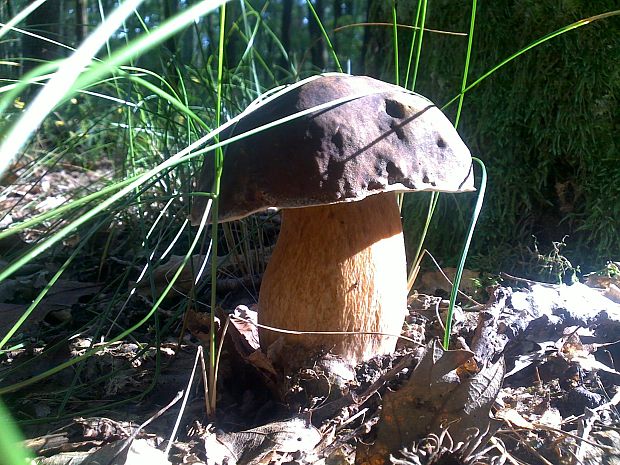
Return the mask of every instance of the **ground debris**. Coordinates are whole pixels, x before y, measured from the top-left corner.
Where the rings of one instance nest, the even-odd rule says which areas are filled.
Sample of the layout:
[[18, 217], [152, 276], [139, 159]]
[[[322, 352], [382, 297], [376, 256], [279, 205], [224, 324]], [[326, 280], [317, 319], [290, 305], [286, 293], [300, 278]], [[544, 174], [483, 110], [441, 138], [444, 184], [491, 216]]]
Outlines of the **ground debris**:
[[[6, 187], [0, 186], [0, 229], [8, 228], [20, 222], [50, 211], [73, 200], [79, 195], [83, 196], [101, 189], [113, 178], [113, 169], [111, 161], [104, 158], [97, 161], [97, 166], [92, 169], [87, 169], [68, 163], [60, 162], [50, 168], [37, 165], [31, 167], [25, 166], [15, 166], [8, 175], [15, 180]], [[26, 229], [20, 235], [22, 240], [28, 243], [32, 243], [48, 233], [47, 228], [55, 223], [50, 219], [35, 228]], [[66, 240], [80, 240], [78, 235]]]
[[108, 444], [94, 451], [74, 452], [64, 452], [51, 457], [47, 457], [36, 460], [37, 465], [99, 465], [103, 464], [110, 465], [141, 465], [145, 464], [154, 465], [171, 465], [163, 452], [157, 449], [147, 441], [143, 439], [135, 439], [128, 446], [123, 440]]
[[[417, 295], [410, 299], [410, 313], [403, 332], [411, 339], [399, 345], [398, 353], [377, 358], [359, 366], [346, 376], [352, 380], [337, 383], [322, 376], [323, 360], [290, 376], [287, 386], [299, 388], [297, 398], [278, 396], [279, 379], [269, 354], [263, 354], [259, 348], [254, 308], [240, 305], [231, 313], [217, 309], [220, 336], [228, 321], [220, 370], [220, 410], [214, 423], [226, 432], [200, 426], [202, 407], [200, 396], [189, 407], [170, 454], [162, 458], [172, 463], [266, 465], [271, 463], [344, 465], [373, 463], [402, 465], [459, 464], [618, 464], [616, 425], [620, 423], [616, 407], [619, 402], [620, 306], [600, 291], [582, 285], [558, 286], [531, 283], [529, 288], [496, 287], [488, 291], [489, 301], [473, 308], [459, 307], [451, 344], [458, 349], [445, 351], [437, 340], [448, 302], [439, 297]], [[140, 373], [153, 368], [154, 348], [139, 355], [140, 344], [118, 341], [85, 363], [81, 375], [86, 382], [115, 366], [119, 374], [98, 389], [97, 398], [104, 399], [145, 389]], [[109, 451], [132, 435], [132, 423], [77, 418], [73, 424], [81, 428], [75, 437], [57, 432], [30, 444], [40, 455], [65, 459], [68, 452], [88, 457], [94, 450]], [[156, 388], [149, 399], [168, 399], [185, 384], [191, 361], [186, 346], [164, 343], [161, 347], [164, 362]], [[184, 339], [193, 346], [208, 332], [210, 322], [192, 310], [185, 319], [191, 335]], [[162, 416], [157, 435], [139, 436], [163, 451], [173, 419]], [[87, 337], [75, 337], [60, 356], [78, 356], [95, 343]], [[6, 363], [24, 356], [15, 351], [6, 354]], [[32, 407], [43, 407], [45, 402], [29, 402]]]
[[220, 465], [225, 464], [250, 465], [267, 464], [284, 454], [310, 454], [321, 439], [321, 433], [305, 420], [300, 418], [294, 418], [286, 421], [275, 422], [250, 430], [233, 433], [224, 433], [218, 434], [208, 433], [204, 439], [208, 465]]
[[397, 453], [404, 445], [414, 443], [433, 433], [439, 438], [445, 428], [449, 428], [450, 436], [455, 441], [464, 441], [475, 431], [484, 435], [491, 429], [489, 411], [499, 391], [504, 372], [503, 360], [478, 367], [472, 352], [464, 350], [445, 351], [437, 341], [431, 341], [407, 383], [397, 391], [385, 394], [381, 419], [377, 427], [377, 438], [370, 448], [362, 444], [358, 449], [356, 463], [360, 464], [387, 463], [388, 455]]

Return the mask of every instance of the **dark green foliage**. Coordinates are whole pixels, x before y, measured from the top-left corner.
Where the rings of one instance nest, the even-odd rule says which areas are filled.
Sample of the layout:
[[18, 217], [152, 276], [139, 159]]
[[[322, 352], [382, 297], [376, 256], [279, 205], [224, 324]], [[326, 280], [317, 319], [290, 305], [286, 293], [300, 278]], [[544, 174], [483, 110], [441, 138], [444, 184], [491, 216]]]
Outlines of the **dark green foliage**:
[[[566, 235], [564, 254], [583, 267], [601, 265], [620, 254], [620, 18], [612, 17], [567, 33], [530, 51], [498, 71], [466, 95], [459, 131], [476, 156], [484, 160], [489, 172], [489, 186], [469, 265], [497, 269], [526, 271], [537, 253], [528, 253], [536, 236], [541, 252], [545, 253]], [[478, 9], [469, 83], [505, 58], [542, 36], [578, 20], [618, 8], [615, 0], [583, 1], [523, 1], [482, 4]], [[417, 89], [440, 105], [458, 94], [466, 50], [466, 38], [426, 33]], [[467, 31], [470, 1], [430, 1], [426, 27], [456, 31]], [[465, 222], [439, 210], [428, 246], [432, 250], [441, 245], [449, 247], [438, 252], [458, 253], [454, 245], [464, 236]], [[410, 228], [427, 206], [408, 202], [406, 211]], [[470, 199], [458, 200], [463, 209], [470, 209]], [[446, 111], [453, 115], [456, 109], [454, 105]], [[448, 195], [441, 202], [455, 202]]]

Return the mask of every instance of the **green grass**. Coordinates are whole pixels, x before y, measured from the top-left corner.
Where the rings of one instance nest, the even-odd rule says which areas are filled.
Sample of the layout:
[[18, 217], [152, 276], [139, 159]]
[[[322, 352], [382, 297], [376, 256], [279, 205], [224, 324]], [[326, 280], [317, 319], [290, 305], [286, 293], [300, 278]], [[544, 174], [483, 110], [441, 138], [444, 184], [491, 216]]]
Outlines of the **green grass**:
[[25, 451], [23, 447], [20, 444], [22, 440], [21, 434], [15, 425], [10, 415], [1, 399], [0, 400], [0, 421], [2, 421], [4, 431], [0, 438], [0, 451], [3, 457], [3, 463], [10, 465], [21, 465], [29, 462], [31, 455]]

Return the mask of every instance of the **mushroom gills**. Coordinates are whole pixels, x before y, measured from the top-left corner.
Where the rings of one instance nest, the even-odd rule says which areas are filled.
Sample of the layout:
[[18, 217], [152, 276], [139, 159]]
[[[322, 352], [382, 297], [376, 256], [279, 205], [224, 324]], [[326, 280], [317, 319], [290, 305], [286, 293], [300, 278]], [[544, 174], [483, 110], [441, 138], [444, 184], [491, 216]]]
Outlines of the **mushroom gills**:
[[[368, 332], [399, 335], [406, 312], [406, 261], [400, 214], [394, 193], [388, 192], [369, 196], [361, 201], [283, 210], [280, 235], [262, 281], [259, 299], [259, 323], [271, 327], [300, 331]], [[355, 364], [381, 354], [391, 353], [396, 347], [397, 337], [368, 334], [358, 335], [291, 335], [260, 328], [260, 346], [265, 350], [279, 338], [283, 338], [284, 346], [301, 348], [307, 357], [323, 352], [331, 352]]]

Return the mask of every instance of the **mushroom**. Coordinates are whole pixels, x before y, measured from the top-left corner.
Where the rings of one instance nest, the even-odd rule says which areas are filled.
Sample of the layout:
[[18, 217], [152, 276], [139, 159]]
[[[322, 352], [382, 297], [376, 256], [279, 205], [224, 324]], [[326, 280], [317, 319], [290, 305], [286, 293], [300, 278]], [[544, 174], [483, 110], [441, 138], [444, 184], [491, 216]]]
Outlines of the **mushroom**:
[[[219, 204], [219, 221], [231, 221], [271, 207], [281, 208], [282, 222], [278, 240], [262, 280], [258, 305], [258, 320], [261, 325], [288, 330], [315, 332], [324, 334], [284, 334], [260, 327], [259, 333], [261, 349], [265, 350], [277, 340], [309, 356], [321, 352], [331, 352], [354, 364], [394, 350], [406, 313], [407, 282], [406, 259], [400, 214], [394, 192], [417, 191], [461, 192], [474, 190], [471, 155], [450, 122], [432, 102], [403, 88], [368, 77], [330, 74], [311, 79], [244, 116], [222, 139], [246, 132], [284, 117], [339, 99], [339, 103], [231, 143], [225, 149]], [[213, 183], [213, 159], [206, 159], [198, 186], [200, 191], [211, 191]], [[195, 197], [192, 213], [193, 223], [199, 222], [206, 205], [205, 197]], [[327, 334], [323, 332], [343, 332], [348, 334]]]

